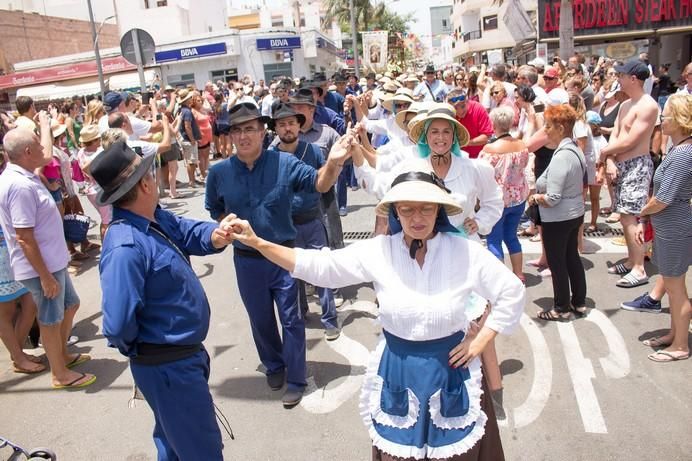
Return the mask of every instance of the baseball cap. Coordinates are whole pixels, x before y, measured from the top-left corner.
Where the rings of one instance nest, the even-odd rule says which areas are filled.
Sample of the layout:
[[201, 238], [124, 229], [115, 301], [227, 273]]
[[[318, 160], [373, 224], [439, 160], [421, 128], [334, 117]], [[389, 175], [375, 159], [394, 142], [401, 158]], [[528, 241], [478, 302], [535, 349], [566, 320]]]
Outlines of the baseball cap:
[[615, 65], [614, 68], [616, 72], [622, 73], [627, 75], [634, 76], [638, 79], [643, 81], [650, 77], [650, 73], [648, 68], [645, 63], [638, 59], [633, 59], [621, 65]]
[[528, 65], [533, 66], [539, 68], [544, 68], [546, 63], [545, 62], [542, 58], [538, 58], [538, 57], [528, 62]]
[[548, 106], [557, 106], [563, 104], [567, 104], [569, 101], [569, 95], [565, 89], [559, 88], [555, 88], [548, 93]]
[[103, 103], [107, 112], [111, 112], [116, 111], [119, 106], [122, 102], [126, 101], [128, 94], [125, 92], [108, 92], [104, 97]]
[[559, 78], [559, 72], [553, 67], [549, 67], [551, 68], [546, 69], [544, 73], [544, 78], [555, 79]]

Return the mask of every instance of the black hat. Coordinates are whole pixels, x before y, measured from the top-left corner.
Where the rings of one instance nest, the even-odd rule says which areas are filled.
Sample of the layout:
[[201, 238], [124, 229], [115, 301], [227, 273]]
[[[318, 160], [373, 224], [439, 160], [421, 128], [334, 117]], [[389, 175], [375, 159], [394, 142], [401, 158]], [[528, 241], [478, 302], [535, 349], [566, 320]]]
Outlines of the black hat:
[[634, 76], [638, 79], [644, 81], [649, 78], [650, 72], [647, 65], [642, 61], [638, 59], [633, 59], [623, 64], [614, 66], [615, 71], [628, 75]]
[[347, 81], [347, 77], [341, 73], [337, 73], [333, 76], [333, 80], [335, 84], [338, 83], [346, 83]]
[[237, 103], [229, 109], [230, 123], [231, 127], [254, 120], [259, 120], [263, 123], [267, 123], [271, 120], [269, 117], [263, 116], [255, 104], [249, 102]]
[[310, 89], [315, 88], [319, 92], [320, 96], [324, 94], [324, 89], [322, 88], [322, 84], [327, 82], [325, 81], [327, 80], [307, 80], [302, 83], [301, 88], [302, 89]]
[[276, 121], [285, 118], [292, 117], [296, 117], [298, 121], [301, 126], [305, 123], [306, 119], [304, 115], [296, 112], [291, 108], [289, 104], [284, 103], [280, 103], [273, 107], [272, 118], [268, 123], [270, 128], [274, 129]]
[[90, 174], [101, 188], [96, 198], [97, 205], [102, 206], [112, 204], [128, 192], [137, 184], [147, 171], [150, 171], [156, 155], [151, 155], [144, 157], [140, 156], [127, 145], [125, 141], [114, 142], [110, 147], [94, 158], [90, 165]]
[[425, 73], [434, 73], [436, 72], [434, 67], [432, 64], [428, 64], [425, 69], [424, 72]]
[[311, 88], [300, 88], [294, 95], [289, 97], [289, 104], [305, 104], [315, 106], [314, 98], [312, 92]]

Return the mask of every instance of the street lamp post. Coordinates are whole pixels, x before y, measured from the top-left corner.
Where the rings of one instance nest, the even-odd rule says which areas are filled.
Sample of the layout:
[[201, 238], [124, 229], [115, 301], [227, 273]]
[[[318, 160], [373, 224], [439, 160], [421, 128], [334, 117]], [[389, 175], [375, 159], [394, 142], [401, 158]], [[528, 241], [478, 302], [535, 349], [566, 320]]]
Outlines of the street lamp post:
[[87, 2], [93, 41], [93, 45], [97, 67], [98, 76], [101, 92], [101, 100], [103, 100], [105, 96], [105, 84], [98, 42], [100, 32], [106, 21], [116, 17], [114, 16], [110, 16], [104, 19], [100, 25], [97, 32], [95, 25], [91, 0], [87, 0]]

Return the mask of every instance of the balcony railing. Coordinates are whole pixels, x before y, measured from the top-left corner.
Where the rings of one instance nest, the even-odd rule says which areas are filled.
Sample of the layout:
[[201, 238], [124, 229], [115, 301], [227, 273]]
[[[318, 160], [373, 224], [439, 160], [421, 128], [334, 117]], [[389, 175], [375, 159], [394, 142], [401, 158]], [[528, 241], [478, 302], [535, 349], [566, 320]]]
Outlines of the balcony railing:
[[478, 30], [469, 32], [463, 34], [463, 41], [466, 42], [470, 40], [476, 40], [481, 38], [482, 37], [481, 32], [480, 30]]

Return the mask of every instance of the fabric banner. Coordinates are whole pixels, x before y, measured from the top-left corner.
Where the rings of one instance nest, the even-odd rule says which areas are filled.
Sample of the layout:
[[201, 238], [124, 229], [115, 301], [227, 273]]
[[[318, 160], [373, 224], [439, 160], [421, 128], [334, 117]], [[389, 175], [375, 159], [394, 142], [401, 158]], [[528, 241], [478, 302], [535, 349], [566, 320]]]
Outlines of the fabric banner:
[[376, 71], [386, 69], [388, 60], [388, 31], [374, 31], [370, 32], [361, 32], [363, 48], [363, 63], [365, 67], [370, 68]]

